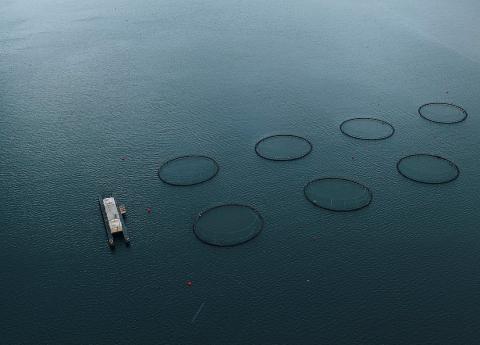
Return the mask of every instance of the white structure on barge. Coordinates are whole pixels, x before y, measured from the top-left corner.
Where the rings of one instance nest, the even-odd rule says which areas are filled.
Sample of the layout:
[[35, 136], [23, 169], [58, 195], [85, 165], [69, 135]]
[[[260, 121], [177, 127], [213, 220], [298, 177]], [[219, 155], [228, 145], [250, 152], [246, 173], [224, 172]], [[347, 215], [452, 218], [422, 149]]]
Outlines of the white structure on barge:
[[105, 227], [108, 239], [108, 243], [110, 247], [114, 247], [114, 241], [113, 234], [122, 234], [125, 241], [128, 246], [130, 240], [126, 231], [126, 226], [123, 218], [126, 213], [125, 206], [121, 205], [120, 207], [117, 207], [115, 200], [113, 196], [109, 196], [107, 197], [100, 197], [99, 200], [100, 206], [104, 220]]

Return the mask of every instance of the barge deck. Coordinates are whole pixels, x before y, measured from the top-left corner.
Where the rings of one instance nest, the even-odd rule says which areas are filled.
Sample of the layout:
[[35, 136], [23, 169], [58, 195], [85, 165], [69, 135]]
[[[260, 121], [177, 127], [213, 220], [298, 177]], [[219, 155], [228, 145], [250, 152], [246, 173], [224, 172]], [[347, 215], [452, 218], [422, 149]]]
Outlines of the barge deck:
[[114, 197], [110, 195], [111, 196], [99, 196], [99, 203], [103, 219], [107, 237], [107, 243], [113, 249], [115, 245], [114, 238], [117, 234], [122, 235], [126, 245], [130, 245], [130, 240], [128, 235], [127, 228], [125, 223], [124, 218], [126, 214], [126, 209], [124, 205], [117, 206]]

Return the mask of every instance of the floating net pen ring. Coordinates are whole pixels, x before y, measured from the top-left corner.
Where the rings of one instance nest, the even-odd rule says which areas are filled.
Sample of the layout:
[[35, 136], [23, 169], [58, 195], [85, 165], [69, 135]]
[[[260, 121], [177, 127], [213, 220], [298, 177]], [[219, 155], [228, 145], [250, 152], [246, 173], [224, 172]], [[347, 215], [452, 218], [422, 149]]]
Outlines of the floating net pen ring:
[[212, 207], [201, 212], [197, 215], [193, 225], [193, 231], [198, 240], [206, 244], [221, 247], [233, 247], [247, 242], [259, 235], [263, 228], [264, 224], [263, 218], [259, 211], [251, 206], [241, 204], [229, 203]]
[[369, 206], [373, 199], [373, 194], [369, 188], [358, 182], [345, 178], [328, 177], [324, 178], [320, 178], [310, 181], [304, 188], [304, 195], [307, 200], [317, 207], [336, 212], [346, 212], [359, 210]]
[[441, 156], [421, 153], [405, 156], [399, 160], [396, 165], [397, 171], [404, 177], [416, 182], [428, 184], [443, 184], [451, 182], [457, 179], [460, 174], [460, 169], [455, 163]]
[[[386, 121], [377, 118], [367, 117], [360, 117], [356, 118], [351, 118], [344, 121], [340, 125], [340, 129], [343, 134], [352, 138], [363, 140], [383, 140], [391, 137], [395, 132], [395, 128], [391, 124]], [[365, 128], [365, 125], [369, 125], [371, 128]]]
[[431, 122], [443, 124], [454, 124], [459, 123], [465, 121], [468, 116], [467, 111], [461, 107], [457, 105], [450, 103], [432, 102], [434, 103], [428, 103], [423, 105], [418, 108], [418, 112], [421, 117]]
[[202, 155], [184, 155], [169, 160], [162, 164], [158, 170], [158, 176], [161, 181], [172, 186], [192, 186], [206, 182], [214, 178], [218, 173], [220, 168], [218, 163], [213, 158]]
[[291, 161], [300, 159], [305, 157], [312, 151], [313, 147], [310, 141], [303, 137], [290, 134], [277, 134], [260, 139], [255, 146], [255, 151], [258, 156], [265, 159], [275, 161]]

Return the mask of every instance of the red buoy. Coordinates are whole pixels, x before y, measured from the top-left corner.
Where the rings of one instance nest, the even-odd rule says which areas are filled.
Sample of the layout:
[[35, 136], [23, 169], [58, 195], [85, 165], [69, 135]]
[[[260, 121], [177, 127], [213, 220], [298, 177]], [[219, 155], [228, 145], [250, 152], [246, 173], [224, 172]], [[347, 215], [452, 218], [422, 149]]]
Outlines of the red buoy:
[[186, 285], [190, 287], [191, 287], [193, 283], [192, 282], [191, 280], [187, 280]]
[[149, 206], [147, 209], [148, 214], [149, 213], [153, 212], [152, 211], [152, 210]]

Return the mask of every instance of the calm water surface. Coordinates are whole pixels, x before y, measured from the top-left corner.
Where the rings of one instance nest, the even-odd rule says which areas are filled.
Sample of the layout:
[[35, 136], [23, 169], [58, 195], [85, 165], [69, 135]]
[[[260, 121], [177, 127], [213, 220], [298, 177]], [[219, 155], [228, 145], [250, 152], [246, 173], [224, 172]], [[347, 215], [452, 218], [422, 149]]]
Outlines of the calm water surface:
[[[478, 40], [480, 4], [476, 1], [353, 1], [249, 1], [118, 0], [56, 1], [0, 0], [0, 274], [0, 344], [251, 344], [255, 345], [362, 344], [476, 344], [480, 336], [480, 135], [480, 45]], [[197, 213], [224, 202], [253, 205], [262, 215], [266, 224], [261, 234], [249, 243], [230, 248], [215, 248], [202, 243], [194, 235], [191, 227]], [[374, 197], [370, 206], [359, 211], [340, 214], [316, 208], [303, 197], [303, 186], [313, 179], [332, 176], [353, 179], [371, 188]], [[189, 153], [215, 157], [221, 168], [216, 178], [194, 187], [174, 187], [161, 183], [156, 170], [166, 160]], [[416, 153], [436, 154], [457, 163], [462, 173], [453, 183], [435, 186], [416, 183], [401, 176], [395, 169], [399, 158]], [[103, 191], [111, 191], [127, 205], [132, 247], [119, 246], [113, 254], [107, 247], [96, 197]], [[296, 162], [271, 162], [256, 156], [254, 146], [259, 139], [273, 134], [293, 134], [305, 137], [314, 145], [311, 154]], [[377, 117], [394, 125], [395, 136], [380, 142], [357, 141], [340, 133], [339, 124], [352, 117]], [[417, 107], [428, 102], [457, 103], [469, 112], [468, 120], [455, 125], [438, 125], [418, 117]]]

